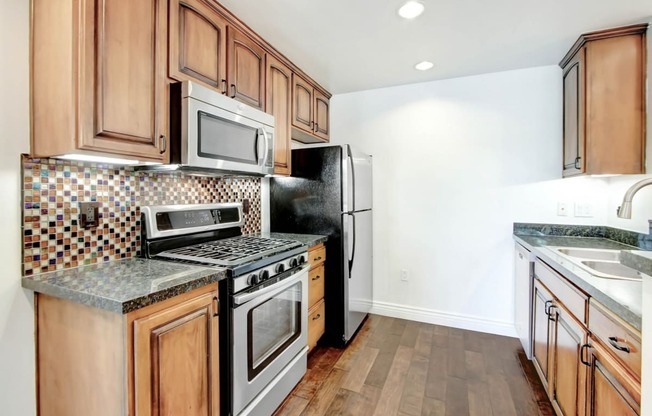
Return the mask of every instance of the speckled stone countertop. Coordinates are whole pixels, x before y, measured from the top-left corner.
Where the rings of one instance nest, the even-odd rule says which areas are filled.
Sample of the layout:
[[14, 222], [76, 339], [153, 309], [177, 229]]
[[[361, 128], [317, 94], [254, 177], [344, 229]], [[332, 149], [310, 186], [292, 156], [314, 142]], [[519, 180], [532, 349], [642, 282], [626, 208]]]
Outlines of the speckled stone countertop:
[[[606, 227], [582, 227], [572, 226], [572, 231], [564, 235], [562, 226], [556, 226], [556, 235], [547, 235], [538, 230], [526, 227], [518, 227], [515, 223], [514, 234], [514, 239], [527, 248], [535, 255], [550, 265], [590, 296], [605, 306], [637, 329], [641, 331], [642, 301], [642, 282], [601, 278], [594, 275], [572, 262], [549, 247], [555, 246], [621, 250], [621, 262], [625, 265], [636, 269], [648, 275], [652, 270], [652, 253], [642, 251], [637, 247], [619, 242], [599, 234], [601, 229]], [[638, 238], [631, 238], [631, 232], [623, 232], [629, 242], [635, 243]], [[586, 229], [598, 230], [597, 236]], [[580, 232], [578, 237], [577, 231], [582, 228], [587, 232]], [[618, 236], [616, 232], [611, 234]]]
[[164, 261], [134, 258], [46, 273], [22, 278], [22, 286], [36, 292], [111, 311], [124, 314], [206, 285], [216, 282], [226, 277], [226, 269], [191, 265]]
[[274, 238], [292, 240], [296, 240], [309, 247], [313, 246], [317, 244], [322, 243], [327, 241], [328, 237], [324, 235], [295, 234], [289, 233], [283, 233], [274, 232], [270, 233], [263, 233], [257, 234], [263, 237], [270, 238]]

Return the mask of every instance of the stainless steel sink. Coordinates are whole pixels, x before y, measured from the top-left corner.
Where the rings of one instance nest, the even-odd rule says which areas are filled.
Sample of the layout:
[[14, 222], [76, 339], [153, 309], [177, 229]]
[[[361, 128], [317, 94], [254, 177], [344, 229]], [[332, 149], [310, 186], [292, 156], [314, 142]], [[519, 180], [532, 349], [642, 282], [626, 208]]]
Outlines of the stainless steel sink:
[[570, 257], [591, 260], [614, 261], [619, 261], [620, 254], [619, 250], [600, 249], [578, 248], [554, 247], [554, 249], [560, 253]]
[[636, 270], [628, 267], [616, 262], [598, 261], [582, 261], [581, 263], [592, 271], [593, 274], [599, 277], [624, 280], [641, 280], [641, 274]]

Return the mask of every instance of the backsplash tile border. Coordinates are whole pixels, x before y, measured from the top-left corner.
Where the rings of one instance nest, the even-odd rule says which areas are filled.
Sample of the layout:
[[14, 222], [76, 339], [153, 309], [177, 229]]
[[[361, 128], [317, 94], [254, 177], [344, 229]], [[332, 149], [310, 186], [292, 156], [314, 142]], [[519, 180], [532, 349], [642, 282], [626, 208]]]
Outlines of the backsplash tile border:
[[[134, 171], [133, 167], [53, 159], [31, 159], [23, 154], [22, 163], [22, 206], [23, 272], [25, 276], [51, 271], [133, 257], [140, 255], [141, 236], [140, 207], [147, 205], [237, 202], [248, 199], [250, 203], [250, 212], [244, 215], [243, 234], [261, 232], [261, 179], [252, 177], [205, 177], [176, 174]], [[82, 229], [78, 224], [79, 202], [100, 201], [100, 225], [93, 229]]]

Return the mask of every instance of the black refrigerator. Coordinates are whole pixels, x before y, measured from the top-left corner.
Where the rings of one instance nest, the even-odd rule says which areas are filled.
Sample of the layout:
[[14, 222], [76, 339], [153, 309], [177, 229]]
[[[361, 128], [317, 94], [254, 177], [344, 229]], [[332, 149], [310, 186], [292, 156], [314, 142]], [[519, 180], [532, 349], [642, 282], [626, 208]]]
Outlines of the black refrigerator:
[[271, 231], [310, 234], [328, 235], [326, 246], [325, 281], [326, 332], [321, 342], [332, 346], [343, 347], [351, 340], [372, 307], [372, 157], [348, 145], [336, 145], [292, 150], [292, 177], [273, 177], [270, 182], [270, 195]]

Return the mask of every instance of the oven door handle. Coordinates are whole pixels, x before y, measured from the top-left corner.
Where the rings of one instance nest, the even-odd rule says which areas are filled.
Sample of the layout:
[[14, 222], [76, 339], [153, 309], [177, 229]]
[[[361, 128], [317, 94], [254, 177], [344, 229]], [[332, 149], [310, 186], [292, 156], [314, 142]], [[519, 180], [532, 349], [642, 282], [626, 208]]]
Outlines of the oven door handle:
[[234, 296], [233, 301], [235, 305], [241, 305], [255, 298], [273, 293], [274, 292], [281, 292], [299, 281], [308, 271], [310, 264], [306, 263], [294, 274], [270, 286], [257, 290], [253, 292]]

